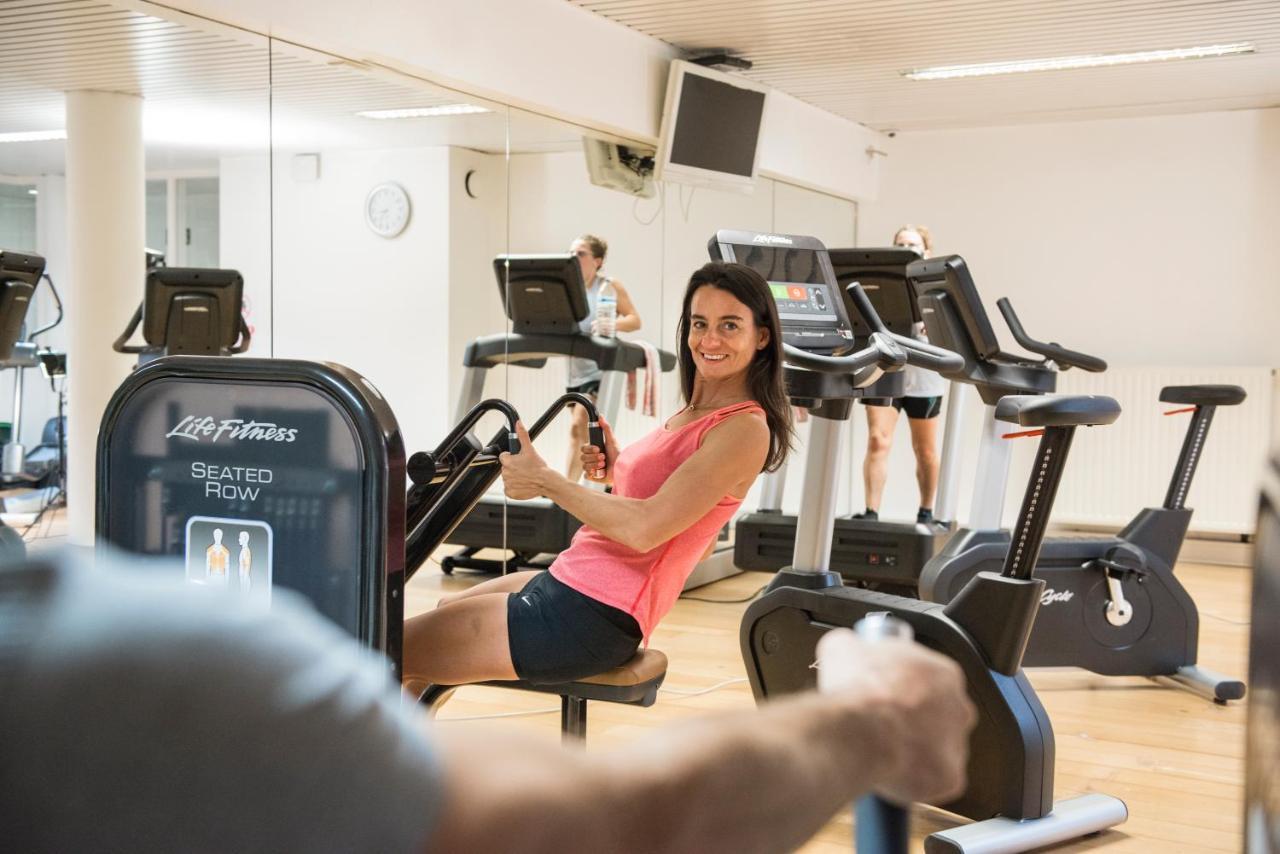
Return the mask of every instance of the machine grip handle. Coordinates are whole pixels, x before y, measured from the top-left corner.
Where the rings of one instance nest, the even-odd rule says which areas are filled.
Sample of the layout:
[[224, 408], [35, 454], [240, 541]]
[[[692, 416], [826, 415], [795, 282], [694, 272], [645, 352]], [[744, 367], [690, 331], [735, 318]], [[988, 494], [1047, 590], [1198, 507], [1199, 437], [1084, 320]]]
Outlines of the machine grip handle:
[[908, 364], [941, 373], [953, 373], [964, 369], [964, 358], [959, 354], [923, 341], [894, 333], [889, 333], [893, 340], [906, 352]]
[[1068, 349], [1055, 344], [1036, 341], [1028, 336], [1021, 324], [1008, 298], [999, 298], [997, 304], [1014, 338], [1020, 346], [1027, 350], [1052, 360], [1063, 368], [1076, 367], [1092, 372], [1101, 372], [1107, 370], [1107, 363], [1100, 358]]
[[873, 332], [888, 334], [889, 332], [859, 282], [854, 281], [847, 286], [846, 291], [854, 308], [866, 324], [870, 327]]
[[[598, 448], [607, 455], [606, 443], [604, 432], [598, 420], [589, 420], [588, 425], [588, 443]], [[606, 472], [604, 469], [598, 469], [590, 473], [591, 479], [604, 479]]]
[[881, 351], [873, 346], [845, 356], [826, 356], [812, 353], [784, 342], [783, 349], [786, 362], [790, 365], [824, 373], [849, 373], [873, 366], [881, 359]]
[[[866, 795], [855, 803], [855, 850], [860, 854], [906, 854], [909, 847], [909, 814], [907, 809], [873, 795]], [[854, 626], [855, 633], [869, 642], [912, 641], [913, 635], [910, 625], [886, 612], [873, 612], [868, 614]]]

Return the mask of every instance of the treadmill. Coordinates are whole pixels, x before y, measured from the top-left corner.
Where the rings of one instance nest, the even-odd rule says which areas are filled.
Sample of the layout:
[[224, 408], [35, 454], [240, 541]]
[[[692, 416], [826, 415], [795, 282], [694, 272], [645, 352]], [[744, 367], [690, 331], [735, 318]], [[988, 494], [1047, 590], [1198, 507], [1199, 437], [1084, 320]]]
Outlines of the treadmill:
[[[588, 359], [600, 367], [602, 375], [596, 409], [610, 424], [616, 423], [629, 372], [646, 366], [643, 347], [620, 339], [582, 334], [579, 324], [588, 315], [589, 303], [579, 264], [574, 254], [563, 254], [499, 255], [492, 261], [496, 282], [513, 331], [480, 337], [466, 347], [463, 362], [465, 372], [455, 418], [459, 422], [482, 398], [487, 371], [502, 364], [542, 369], [552, 357], [574, 357]], [[551, 562], [540, 555], [555, 555], [567, 548], [581, 522], [547, 499], [512, 500], [498, 494], [483, 497], [443, 542], [465, 547], [440, 561], [446, 575], [458, 568], [494, 573], [547, 568]], [[667, 373], [675, 367], [676, 355], [659, 349], [660, 370]], [[492, 560], [475, 556], [482, 549], [505, 549], [511, 556]]]
[[[894, 589], [903, 579], [910, 579], [909, 587], [914, 593], [916, 576], [927, 561], [944, 545], [954, 529], [954, 521], [942, 516], [934, 524], [858, 519], [851, 516], [836, 517], [829, 564], [848, 581]], [[839, 292], [843, 295], [856, 342], [866, 342], [872, 332], [850, 301], [847, 289], [852, 282], [859, 282], [888, 331], [911, 338], [922, 317], [906, 268], [920, 257], [907, 248], [828, 249]], [[786, 473], [785, 467], [765, 476], [761, 500], [757, 511], [740, 517], [735, 528], [735, 564], [742, 569], [775, 571], [792, 563], [797, 517], [781, 512]], [[941, 494], [945, 483], [952, 483], [958, 458], [954, 447], [961, 432], [949, 408], [943, 450], [943, 475], [938, 486]], [[865, 390], [864, 397], [897, 397], [903, 395], [903, 372], [888, 372]]]

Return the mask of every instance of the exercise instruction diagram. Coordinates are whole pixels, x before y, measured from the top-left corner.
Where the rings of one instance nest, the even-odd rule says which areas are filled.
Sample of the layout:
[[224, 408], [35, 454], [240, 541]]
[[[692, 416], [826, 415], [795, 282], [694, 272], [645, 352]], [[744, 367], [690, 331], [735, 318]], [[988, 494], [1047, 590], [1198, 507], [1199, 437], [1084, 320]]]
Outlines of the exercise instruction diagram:
[[262, 597], [269, 601], [272, 582], [272, 529], [267, 523], [252, 520], [194, 516], [187, 521], [185, 565], [187, 581], [195, 584], [234, 591], [247, 596]]

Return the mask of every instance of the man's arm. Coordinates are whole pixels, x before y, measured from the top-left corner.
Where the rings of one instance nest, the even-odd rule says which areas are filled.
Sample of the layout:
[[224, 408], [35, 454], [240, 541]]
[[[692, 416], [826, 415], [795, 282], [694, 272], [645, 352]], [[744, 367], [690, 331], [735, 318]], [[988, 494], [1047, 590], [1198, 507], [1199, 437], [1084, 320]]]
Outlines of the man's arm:
[[823, 665], [842, 668], [844, 689], [832, 695], [806, 694], [770, 702], [754, 713], [710, 717], [664, 729], [625, 748], [607, 753], [568, 751], [513, 735], [451, 733], [441, 725], [435, 738], [444, 773], [445, 802], [428, 851], [591, 852], [658, 851], [738, 852], [791, 850], [810, 837], [844, 805], [873, 788], [902, 801], [950, 797], [961, 789], [973, 712], [955, 663], [910, 644], [867, 645], [842, 631], [840, 659]]

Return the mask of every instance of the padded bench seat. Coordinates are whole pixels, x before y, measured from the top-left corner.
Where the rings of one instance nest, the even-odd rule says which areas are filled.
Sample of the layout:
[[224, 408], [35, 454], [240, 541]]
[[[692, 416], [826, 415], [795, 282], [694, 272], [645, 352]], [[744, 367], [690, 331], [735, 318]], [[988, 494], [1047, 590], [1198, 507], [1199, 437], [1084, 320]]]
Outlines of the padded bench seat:
[[[480, 685], [558, 695], [561, 699], [561, 729], [565, 741], [585, 739], [586, 734], [586, 705], [588, 701], [608, 702], [647, 707], [655, 703], [658, 690], [665, 678], [668, 662], [666, 655], [654, 649], [641, 649], [627, 662], [619, 667], [582, 680], [566, 683], [533, 683], [522, 680], [497, 680], [474, 683]], [[431, 691], [422, 700], [429, 705], [438, 693]]]
[[1189, 385], [1185, 386], [1167, 386], [1162, 389], [1159, 396], [1161, 402], [1201, 406], [1225, 406], [1238, 405], [1246, 399], [1246, 393], [1243, 388], [1233, 385]]

